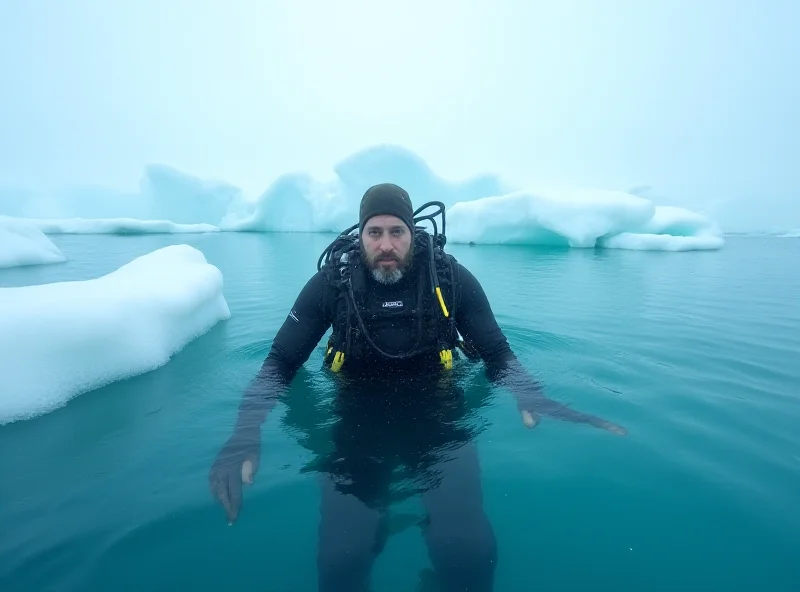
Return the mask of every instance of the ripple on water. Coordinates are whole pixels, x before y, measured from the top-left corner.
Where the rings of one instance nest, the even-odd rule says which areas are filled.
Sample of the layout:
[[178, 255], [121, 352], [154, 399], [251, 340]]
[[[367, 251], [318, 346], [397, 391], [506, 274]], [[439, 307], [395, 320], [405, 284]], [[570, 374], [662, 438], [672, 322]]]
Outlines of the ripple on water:
[[246, 342], [229, 350], [227, 354], [228, 359], [235, 360], [240, 360], [265, 359], [270, 350], [274, 337]]
[[563, 334], [540, 330], [533, 330], [523, 325], [515, 323], [512, 319], [505, 316], [498, 315], [498, 322], [502, 325], [502, 329], [513, 349], [521, 355], [527, 355], [535, 351], [545, 350], [549, 351], [576, 350], [583, 346], [583, 340]]

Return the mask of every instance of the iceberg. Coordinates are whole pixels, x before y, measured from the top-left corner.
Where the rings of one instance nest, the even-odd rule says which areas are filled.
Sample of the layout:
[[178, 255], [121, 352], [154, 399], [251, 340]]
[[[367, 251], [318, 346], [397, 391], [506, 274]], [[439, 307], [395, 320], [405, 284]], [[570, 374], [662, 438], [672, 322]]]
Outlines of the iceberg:
[[132, 234], [193, 233], [219, 232], [219, 227], [205, 223], [185, 224], [177, 223], [167, 220], [142, 220], [130, 218], [116, 218], [86, 219], [82, 218], [62, 219], [39, 219], [33, 218], [24, 220], [46, 234], [113, 234], [128, 235]]
[[303, 173], [281, 175], [255, 202], [240, 202], [233, 207], [220, 222], [220, 228], [225, 231], [244, 232], [334, 232], [341, 215], [347, 212], [340, 195], [332, 184], [315, 182], [309, 175]]
[[753, 238], [800, 238], [800, 229], [780, 229], [770, 228], [772, 229], [757, 231], [732, 231], [727, 233], [728, 235], [733, 236]]
[[534, 192], [522, 191], [455, 204], [447, 212], [448, 241], [456, 243], [471, 243], [549, 245], [577, 247], [595, 247], [598, 238], [643, 225], [654, 216], [655, 207], [649, 200], [622, 192], [587, 189], [552, 188]]
[[232, 202], [232, 208], [220, 223], [220, 230], [274, 232], [339, 232], [356, 222], [360, 198], [369, 186], [385, 181], [397, 183], [408, 191], [416, 208], [430, 201], [441, 201], [446, 207], [448, 241], [455, 243], [476, 243], [543, 245], [558, 245], [579, 248], [602, 247], [609, 248], [675, 251], [722, 248], [724, 236], [709, 218], [685, 209], [657, 205], [644, 195], [650, 190], [649, 186], [634, 187], [627, 192], [592, 188], [547, 187], [534, 190], [512, 187], [493, 175], [476, 176], [461, 182], [446, 180], [434, 173], [423, 159], [400, 146], [380, 145], [364, 149], [339, 162], [332, 180], [321, 182], [304, 173], [287, 174], [279, 178], [257, 200]]
[[721, 236], [674, 236], [666, 234], [621, 233], [600, 241], [598, 247], [633, 250], [683, 251], [700, 250], [716, 250], [722, 248], [725, 239]]
[[599, 242], [602, 247], [611, 248], [641, 250], [683, 251], [694, 250], [711, 250], [720, 249], [724, 244], [724, 236], [718, 225], [705, 216], [680, 207], [668, 206], [656, 206], [653, 216], [642, 225], [633, 227], [628, 231], [604, 238]]
[[220, 321], [230, 318], [231, 314], [222, 292], [223, 278], [219, 269], [207, 262], [202, 252], [188, 245], [171, 245], [138, 257], [109, 274], [94, 279], [0, 289], [0, 424], [31, 418], [63, 406], [74, 397], [113, 382], [153, 370], [163, 365], [191, 341], [203, 335]]
[[255, 198], [246, 197], [237, 187], [221, 181], [205, 180], [163, 165], [147, 165], [137, 194], [120, 194], [95, 188], [82, 192], [67, 192], [60, 198], [19, 198], [20, 191], [0, 193], [0, 210], [31, 220], [46, 234], [64, 233], [241, 232], [305, 232], [338, 233], [357, 222], [359, 201], [368, 187], [379, 182], [393, 182], [407, 189], [416, 208], [430, 201], [442, 202], [447, 210], [447, 237], [454, 242], [539, 245], [557, 245], [580, 248], [650, 249], [672, 251], [722, 248], [725, 237], [710, 218], [689, 210], [655, 204], [650, 185], [640, 185], [625, 191], [599, 188], [512, 186], [495, 175], [483, 174], [460, 180], [447, 180], [435, 173], [423, 158], [400, 146], [385, 144], [367, 147], [337, 162], [330, 179], [318, 180], [305, 171], [284, 173]]
[[552, 187], [533, 189], [512, 187], [493, 175], [476, 176], [460, 182], [441, 179], [419, 156], [399, 146], [380, 145], [364, 149], [339, 162], [334, 169], [334, 179], [324, 182], [316, 181], [306, 173], [287, 174], [281, 177], [253, 202], [238, 202], [220, 223], [221, 230], [275, 232], [339, 232], [356, 222], [360, 198], [369, 186], [382, 182], [394, 182], [407, 190], [417, 208], [429, 201], [441, 201], [447, 209], [447, 237], [450, 242], [534, 245], [556, 245], [580, 248], [595, 247], [675, 251], [721, 248], [725, 239], [714, 223], [704, 216], [684, 209], [658, 205], [643, 195], [652, 189], [646, 185], [631, 188], [628, 192], [593, 188]]
[[357, 222], [360, 198], [371, 185], [388, 181], [396, 183], [406, 189], [412, 197], [415, 207], [434, 200], [443, 202], [446, 206], [462, 201], [500, 194], [511, 190], [498, 177], [491, 175], [478, 175], [461, 182], [445, 180], [434, 173], [422, 158], [403, 147], [387, 144], [366, 148], [340, 161], [334, 168], [334, 179], [319, 182], [304, 172], [283, 175], [255, 200], [250, 202], [240, 200], [234, 203], [220, 225], [222, 229], [228, 231], [295, 232], [339, 232]]
[[12, 187], [0, 187], [0, 214], [16, 217], [58, 220], [79, 218], [88, 219], [132, 219], [150, 221], [166, 220], [180, 224], [208, 224], [216, 226], [234, 205], [241, 200], [241, 189], [221, 181], [203, 179], [166, 165], [150, 164], [145, 167], [137, 190], [127, 191], [111, 188], [92, 186], [72, 187], [50, 192], [38, 192]]
[[47, 264], [67, 261], [67, 258], [37, 226], [26, 221], [6, 216], [0, 216], [0, 268], [6, 268], [19, 266]]
[[239, 188], [222, 181], [203, 179], [164, 165], [151, 164], [146, 167], [145, 174], [140, 184], [140, 190], [146, 203], [148, 218], [155, 220], [168, 220], [182, 224], [210, 224], [216, 226], [227, 213], [230, 207], [240, 199], [241, 192]]
[[455, 204], [448, 212], [448, 240], [455, 243], [475, 243], [567, 246], [577, 248], [605, 247], [621, 249], [674, 251], [720, 249], [724, 243], [723, 235], [715, 223], [703, 215], [681, 208], [669, 206], [657, 206], [647, 199], [630, 193], [595, 189], [550, 188], [534, 192], [523, 191]]

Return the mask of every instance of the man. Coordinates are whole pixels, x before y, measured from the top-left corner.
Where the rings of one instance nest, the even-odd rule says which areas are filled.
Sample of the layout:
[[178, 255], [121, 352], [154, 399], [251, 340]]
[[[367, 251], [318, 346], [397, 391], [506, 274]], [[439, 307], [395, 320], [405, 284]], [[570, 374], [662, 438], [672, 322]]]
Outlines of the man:
[[[422, 527], [439, 590], [485, 592], [492, 590], [497, 554], [494, 532], [483, 510], [478, 460], [462, 391], [451, 383], [453, 350], [484, 360], [490, 380], [514, 393], [525, 426], [536, 426], [540, 412], [567, 421], [582, 422], [624, 435], [625, 429], [605, 420], [575, 411], [542, 395], [538, 383], [518, 362], [496, 321], [481, 285], [467, 269], [437, 247], [428, 233], [415, 226], [412, 205], [406, 190], [389, 183], [370, 187], [361, 200], [357, 240], [345, 258], [338, 253], [306, 283], [276, 337], [264, 364], [243, 398], [234, 432], [219, 454], [210, 472], [210, 487], [233, 523], [239, 515], [243, 483], [251, 483], [260, 459], [260, 427], [329, 327], [334, 327], [325, 358], [338, 387], [334, 406], [333, 451], [320, 461], [322, 505], [317, 566], [320, 592], [366, 592], [373, 563], [387, 537], [386, 512], [392, 502], [419, 492], [427, 515]], [[405, 480], [409, 494], [392, 494], [392, 483]], [[397, 467], [407, 470], [398, 480]]]

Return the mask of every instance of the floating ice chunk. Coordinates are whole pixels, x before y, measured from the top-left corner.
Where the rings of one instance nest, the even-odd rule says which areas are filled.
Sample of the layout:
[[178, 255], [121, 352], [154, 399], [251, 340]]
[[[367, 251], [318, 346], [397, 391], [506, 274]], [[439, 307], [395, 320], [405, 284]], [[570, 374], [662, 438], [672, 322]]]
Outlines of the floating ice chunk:
[[4, 216], [0, 216], [0, 268], [5, 268], [28, 265], [34, 265], [56, 263], [66, 261], [67, 257], [47, 237], [36, 225], [24, 220]]
[[590, 188], [548, 188], [529, 192], [507, 184], [498, 175], [484, 174], [453, 181], [439, 176], [422, 157], [398, 145], [377, 145], [364, 148], [337, 162], [329, 179], [320, 181], [305, 171], [282, 173], [258, 198], [245, 197], [238, 188], [221, 181], [202, 179], [163, 165], [147, 165], [138, 192], [124, 193], [108, 189], [87, 187], [61, 191], [54, 195], [38, 195], [15, 188], [0, 189], [0, 212], [36, 219], [45, 233], [127, 233], [242, 231], [269, 232], [340, 232], [357, 222], [360, 199], [370, 185], [392, 181], [408, 191], [416, 209], [430, 201], [442, 202], [448, 209], [447, 238], [454, 242], [556, 245], [578, 247], [653, 248], [671, 250], [721, 247], [725, 239], [708, 218], [680, 208], [656, 207], [651, 186], [641, 185], [624, 192]]
[[359, 203], [365, 191], [372, 185], [385, 182], [396, 183], [408, 191], [416, 208], [430, 201], [441, 201], [447, 206], [460, 201], [466, 201], [509, 191], [499, 179], [491, 175], [480, 175], [461, 181], [449, 181], [438, 176], [421, 157], [402, 147], [390, 145], [379, 145], [363, 149], [338, 162], [334, 168], [335, 178], [325, 181], [317, 181], [309, 174], [304, 172], [283, 174], [254, 202], [233, 201], [221, 225], [222, 229], [235, 231], [340, 232], [358, 221]]
[[204, 179], [164, 165], [151, 164], [146, 167], [145, 174], [140, 183], [143, 200], [150, 203], [147, 209], [148, 217], [157, 220], [169, 220], [183, 224], [199, 224], [203, 223], [218, 225], [230, 206], [239, 200], [241, 192], [239, 188], [223, 181]]
[[45, 191], [36, 191], [0, 186], [0, 214], [26, 218], [44, 218], [57, 220], [74, 218], [95, 219], [133, 218], [139, 220], [167, 220], [181, 224], [211, 224], [216, 226], [232, 206], [241, 200], [241, 189], [224, 182], [201, 178], [164, 165], [151, 164], [145, 167], [137, 189], [129, 190], [89, 185], [81, 185]]
[[724, 244], [724, 237], [716, 223], [701, 214], [682, 208], [670, 206], [657, 206], [652, 218], [638, 228], [632, 228], [630, 232], [624, 232], [600, 240], [600, 247], [639, 250], [685, 251], [692, 250], [709, 250], [720, 249]]
[[159, 249], [135, 259], [113, 272], [95, 279], [0, 289], [0, 424], [33, 417], [65, 405], [73, 397], [113, 382], [152, 370], [167, 363], [170, 357], [222, 320], [231, 316], [222, 292], [223, 278], [219, 269], [207, 262], [202, 252], [188, 245], [175, 245]]
[[642, 225], [652, 218], [656, 208], [649, 200], [623, 192], [588, 189], [551, 189], [537, 192], [521, 191], [454, 204], [447, 212], [447, 235], [450, 242], [461, 243], [527, 244], [536, 245], [560, 245], [574, 247], [593, 247], [599, 237], [619, 233]]
[[643, 233], [664, 234], [683, 237], [706, 236], [721, 236], [721, 232], [717, 225], [706, 216], [683, 208], [670, 206], [657, 206], [653, 216], [642, 228]]
[[198, 233], [219, 232], [219, 227], [206, 223], [189, 224], [181, 224], [166, 220], [143, 220], [128, 218], [87, 219], [83, 218], [59, 219], [26, 219], [30, 224], [34, 225], [46, 234], [125, 234]]
[[667, 234], [621, 233], [603, 240], [600, 247], [633, 250], [685, 251], [696, 250], [713, 250], [720, 249], [724, 244], [724, 238], [712, 236], [675, 236]]

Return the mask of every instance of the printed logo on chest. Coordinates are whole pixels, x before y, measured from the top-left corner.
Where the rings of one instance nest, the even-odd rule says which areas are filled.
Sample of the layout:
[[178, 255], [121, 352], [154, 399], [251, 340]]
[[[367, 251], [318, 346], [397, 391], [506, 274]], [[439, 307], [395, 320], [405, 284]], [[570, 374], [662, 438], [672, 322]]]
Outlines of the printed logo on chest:
[[397, 300], [393, 301], [389, 301], [383, 302], [382, 307], [382, 308], [387, 309], [396, 309], [403, 308], [404, 305], [402, 300]]

